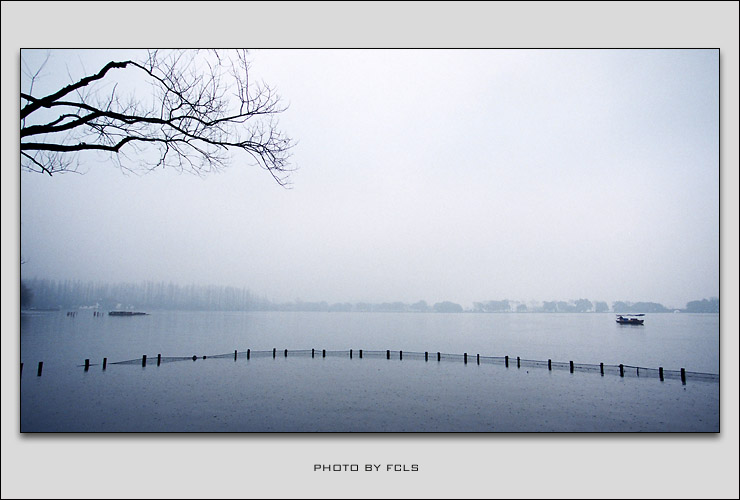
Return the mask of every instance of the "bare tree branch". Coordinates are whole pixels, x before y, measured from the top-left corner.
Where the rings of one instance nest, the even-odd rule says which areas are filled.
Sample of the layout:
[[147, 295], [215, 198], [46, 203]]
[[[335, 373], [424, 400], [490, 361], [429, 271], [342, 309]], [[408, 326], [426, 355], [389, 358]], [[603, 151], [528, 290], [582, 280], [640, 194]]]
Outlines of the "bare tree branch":
[[21, 109], [20, 115], [21, 119], [25, 118], [31, 113], [41, 107], [44, 107], [71, 92], [81, 87], [86, 86], [92, 82], [103, 78], [110, 69], [115, 68], [125, 68], [132, 61], [126, 61], [122, 62], [109, 62], [98, 74], [86, 77], [75, 83], [67, 86], [48, 96], [39, 99], [35, 99], [31, 102]]
[[[120, 168], [134, 171], [127, 153], [134, 153], [141, 159], [137, 169], [172, 168], [200, 175], [224, 168], [233, 161], [232, 154], [242, 152], [271, 174], [280, 185], [287, 186], [289, 174], [295, 169], [288, 162], [293, 144], [291, 139], [278, 129], [276, 116], [287, 109], [272, 88], [262, 83], [250, 83], [246, 50], [229, 54], [218, 51], [183, 50], [163, 52], [151, 50], [143, 61], [111, 61], [97, 73], [80, 79], [51, 94], [41, 97], [33, 96], [33, 88], [21, 93], [21, 167], [25, 170], [52, 174], [76, 169], [77, 155], [89, 151], [108, 152]], [[143, 94], [139, 85], [128, 100], [124, 99], [115, 76], [116, 71], [132, 72], [148, 85], [152, 95]], [[38, 76], [38, 70], [31, 78], [32, 85]]]

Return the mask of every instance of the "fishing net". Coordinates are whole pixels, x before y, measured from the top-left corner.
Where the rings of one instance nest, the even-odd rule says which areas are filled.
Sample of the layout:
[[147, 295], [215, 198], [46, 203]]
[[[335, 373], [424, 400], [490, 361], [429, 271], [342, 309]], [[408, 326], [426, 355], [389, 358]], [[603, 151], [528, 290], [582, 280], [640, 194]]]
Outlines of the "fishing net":
[[[307, 349], [297, 350], [275, 349], [269, 350], [246, 350], [220, 354], [181, 356], [148, 355], [144, 357], [118, 361], [108, 361], [107, 365], [158, 365], [181, 361], [198, 361], [218, 359], [222, 360], [229, 359], [235, 361], [268, 358], [288, 357], [317, 358], [384, 359], [400, 361], [407, 360], [431, 362], [450, 362], [483, 365], [501, 365], [511, 369], [532, 368], [595, 374], [612, 376], [650, 378], [688, 381], [719, 382], [719, 374], [626, 365], [577, 363], [570, 361], [536, 360], [510, 356], [486, 356], [478, 354], [406, 351], [392, 350], [363, 350], [359, 349], [341, 350]], [[101, 365], [89, 363], [88, 367]]]

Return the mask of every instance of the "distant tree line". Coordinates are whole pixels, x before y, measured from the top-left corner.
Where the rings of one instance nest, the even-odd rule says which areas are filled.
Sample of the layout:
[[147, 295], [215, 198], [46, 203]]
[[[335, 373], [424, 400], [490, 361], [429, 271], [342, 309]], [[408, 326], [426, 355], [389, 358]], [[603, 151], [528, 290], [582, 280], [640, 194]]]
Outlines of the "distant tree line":
[[[86, 282], [70, 280], [60, 281], [41, 279], [22, 280], [20, 288], [21, 309], [55, 309], [97, 308], [103, 310], [125, 309], [243, 311], [367, 312], [472, 313], [598, 313], [610, 312], [608, 304], [602, 301], [591, 301], [583, 298], [569, 301], [551, 301], [523, 303], [506, 299], [472, 303], [474, 308], [466, 310], [459, 304], [449, 301], [428, 304], [424, 299], [410, 304], [404, 302], [358, 303], [343, 302], [339, 303], [297, 301], [280, 303], [259, 297], [246, 288], [224, 286], [182, 285], [162, 282], [124, 283], [115, 284]], [[612, 311], [619, 314], [642, 313], [660, 313], [673, 311], [658, 303], [617, 301], [612, 304]], [[690, 301], [682, 312], [699, 313], [719, 313], [719, 298]]]
[[84, 282], [68, 280], [62, 281], [39, 279], [32, 279], [21, 284], [30, 290], [33, 298], [32, 306], [39, 309], [60, 308], [97, 308], [105, 310], [122, 309], [138, 309], [142, 308], [176, 310], [222, 310], [227, 311], [263, 309], [268, 302], [255, 296], [248, 289], [223, 286], [179, 285], [161, 282], [146, 282], [138, 284], [124, 283], [117, 284]]
[[658, 303], [648, 302], [638, 302], [634, 303], [621, 301], [613, 302], [613, 311], [616, 313], [658, 313], [671, 312], [671, 310]]
[[34, 296], [33, 292], [30, 287], [23, 282], [21, 282], [20, 291], [20, 302], [21, 308], [27, 308], [32, 305]]
[[545, 301], [541, 303], [535, 302], [529, 303], [529, 305], [515, 301], [504, 300], [481, 302], [475, 302], [473, 308], [473, 312], [496, 313], [502, 313], [515, 312], [519, 313], [532, 312], [563, 313], [609, 312], [609, 307], [606, 302], [598, 301], [592, 302], [587, 299], [579, 299], [570, 301]]
[[365, 302], [351, 303], [347, 302], [339, 303], [329, 303], [325, 301], [317, 302], [308, 302], [297, 300], [293, 302], [279, 303], [269, 303], [265, 306], [265, 310], [286, 311], [321, 312], [390, 312], [394, 313], [405, 312], [460, 312], [464, 312], [463, 307], [456, 303], [445, 301], [429, 305], [426, 301], [422, 300], [411, 304], [400, 302], [391, 302], [373, 303]]
[[709, 299], [703, 299], [700, 301], [692, 301], [688, 303], [686, 307], [685, 312], [696, 313], [719, 313], [719, 298], [713, 297]]

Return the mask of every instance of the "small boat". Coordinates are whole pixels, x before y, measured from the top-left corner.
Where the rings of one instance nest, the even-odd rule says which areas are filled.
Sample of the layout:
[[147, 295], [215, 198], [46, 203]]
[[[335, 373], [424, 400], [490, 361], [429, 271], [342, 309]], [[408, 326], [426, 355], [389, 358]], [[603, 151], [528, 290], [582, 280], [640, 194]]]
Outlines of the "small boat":
[[110, 311], [108, 316], [135, 316], [146, 315], [148, 314], [144, 312], [124, 311]]
[[644, 316], [644, 314], [634, 314], [632, 315], [617, 315], [616, 321], [618, 324], [629, 325], [644, 325], [644, 319], [639, 318]]

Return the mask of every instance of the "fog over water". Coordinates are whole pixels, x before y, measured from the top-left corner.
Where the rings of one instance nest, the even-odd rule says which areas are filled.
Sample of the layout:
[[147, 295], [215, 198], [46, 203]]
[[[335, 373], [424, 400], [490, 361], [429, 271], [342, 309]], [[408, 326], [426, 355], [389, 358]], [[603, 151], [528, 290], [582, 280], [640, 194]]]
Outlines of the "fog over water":
[[[287, 190], [276, 184], [269, 174], [238, 157], [230, 169], [202, 178], [161, 169], [144, 175], [127, 174], [91, 155], [80, 157], [84, 175], [21, 174], [21, 248], [23, 277], [109, 281], [155, 281], [242, 286], [271, 300], [383, 301], [454, 300], [467, 306], [479, 300], [605, 300], [655, 301], [671, 307], [684, 307], [686, 302], [719, 295], [718, 51], [711, 50], [251, 50], [252, 76], [274, 86], [290, 108], [280, 116], [280, 128], [297, 141], [291, 161], [297, 169]], [[137, 57], [140, 51], [53, 51], [33, 91], [40, 96], [86, 74], [97, 70], [110, 60]], [[21, 65], [36, 68], [48, 51], [23, 51]]]

